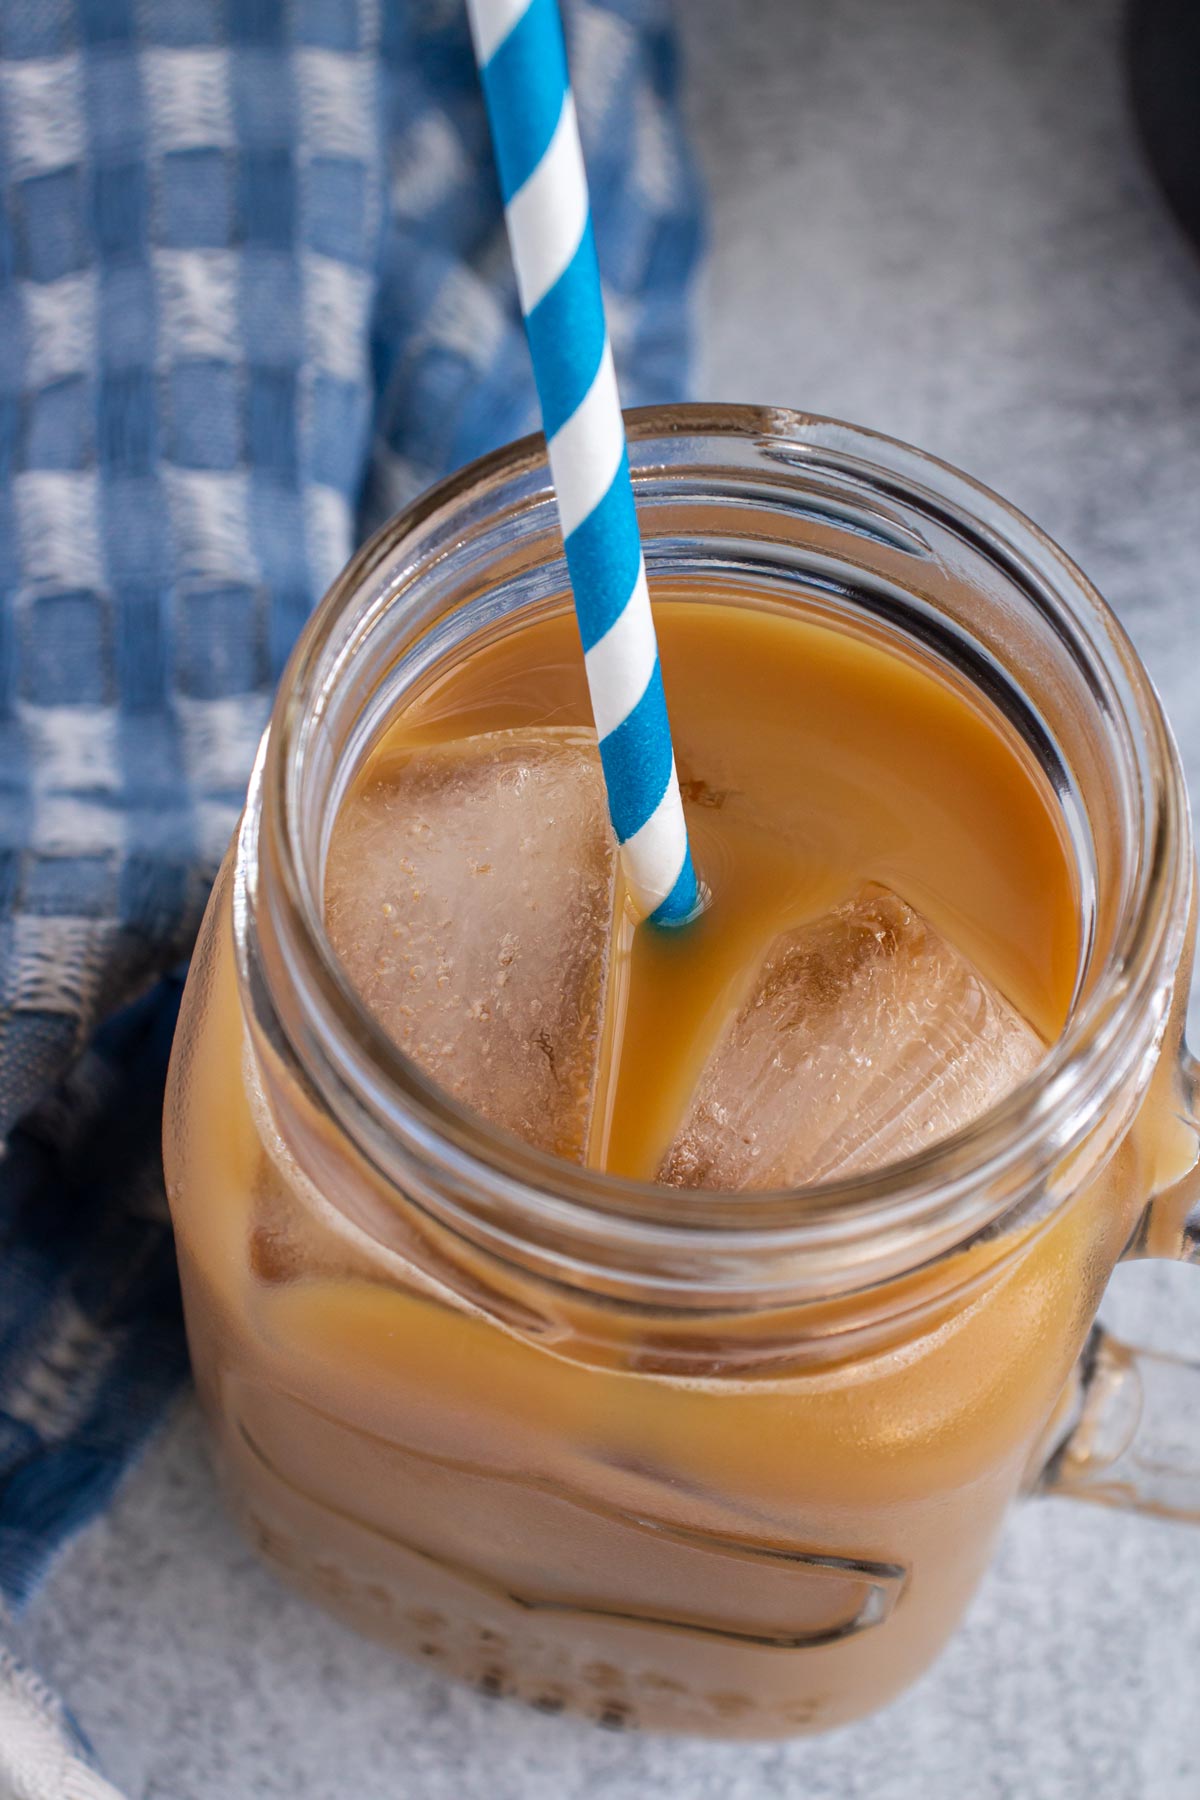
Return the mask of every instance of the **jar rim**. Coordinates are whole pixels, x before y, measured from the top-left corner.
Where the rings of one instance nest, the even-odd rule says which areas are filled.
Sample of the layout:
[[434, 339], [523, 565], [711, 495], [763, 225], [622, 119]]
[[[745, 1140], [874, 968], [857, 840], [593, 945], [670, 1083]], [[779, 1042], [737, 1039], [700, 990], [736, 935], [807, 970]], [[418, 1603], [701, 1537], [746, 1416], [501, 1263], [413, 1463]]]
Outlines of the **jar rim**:
[[438, 1191], [458, 1226], [480, 1233], [503, 1255], [554, 1242], [554, 1267], [566, 1277], [613, 1257], [615, 1242], [661, 1262], [678, 1256], [744, 1271], [746, 1259], [785, 1258], [795, 1278], [804, 1264], [875, 1280], [887, 1245], [909, 1268], [989, 1227], [1078, 1147], [1129, 1075], [1151, 1056], [1182, 945], [1191, 870], [1187, 805], [1177, 751], [1149, 676], [1118, 620], [1073, 562], [1016, 509], [959, 471], [897, 440], [838, 421], [776, 408], [719, 404], [640, 408], [625, 415], [634, 475], [664, 467], [672, 441], [739, 440], [804, 467], [837, 457], [878, 486], [948, 508], [1052, 577], [1062, 620], [1106, 666], [1120, 695], [1126, 731], [1144, 753], [1143, 778], [1132, 784], [1128, 819], [1133, 867], [1102, 969], [1036, 1072], [981, 1118], [944, 1140], [882, 1170], [793, 1190], [738, 1192], [670, 1189], [564, 1163], [509, 1136], [443, 1094], [389, 1039], [350, 986], [326, 934], [319, 901], [300, 847], [297, 773], [305, 724], [320, 706], [338, 630], [356, 606], [365, 618], [384, 572], [393, 591], [406, 554], [414, 570], [431, 527], [485, 512], [509, 483], [533, 476], [550, 493], [543, 438], [530, 436], [469, 465], [422, 494], [360, 549], [314, 612], [287, 666], [251, 785], [235, 870], [235, 929], [243, 978], [253, 980], [248, 958], [268, 904], [292, 979], [302, 963], [304, 993], [281, 999], [277, 980], [255, 980], [256, 999], [271, 1015], [271, 1036], [298, 1064], [376, 1168], [410, 1195]]

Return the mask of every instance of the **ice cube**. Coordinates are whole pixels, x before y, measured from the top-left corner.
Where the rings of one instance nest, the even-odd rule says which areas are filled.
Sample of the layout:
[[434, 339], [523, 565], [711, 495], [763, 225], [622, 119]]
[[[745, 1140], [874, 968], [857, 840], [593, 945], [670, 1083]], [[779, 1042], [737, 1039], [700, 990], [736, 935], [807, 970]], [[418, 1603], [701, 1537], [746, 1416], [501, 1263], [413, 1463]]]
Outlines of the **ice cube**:
[[602, 1018], [615, 907], [616, 850], [606, 813], [603, 779], [594, 739], [575, 729], [494, 732], [393, 759], [344, 808], [332, 836], [326, 874], [326, 916], [331, 939], [366, 1004], [402, 1049], [446, 1090], [496, 1124], [551, 1152], [580, 1160], [587, 1144], [600, 1058]]
[[789, 1187], [877, 1168], [914, 1153], [974, 1120], [1033, 1070], [1046, 1049], [1040, 1037], [964, 956], [896, 894], [872, 883], [850, 901], [774, 940], [737, 1012], [710, 1055], [681, 1126], [660, 1167], [659, 1180], [677, 1186], [732, 1189]]

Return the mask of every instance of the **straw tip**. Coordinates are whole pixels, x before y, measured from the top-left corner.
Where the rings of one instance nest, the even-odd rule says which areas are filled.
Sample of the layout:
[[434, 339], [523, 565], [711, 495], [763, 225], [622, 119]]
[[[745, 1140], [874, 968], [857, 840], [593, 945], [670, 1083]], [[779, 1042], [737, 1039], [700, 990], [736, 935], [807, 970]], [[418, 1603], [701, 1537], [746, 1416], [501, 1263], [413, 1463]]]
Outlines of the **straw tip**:
[[697, 879], [689, 847], [685, 847], [683, 862], [678, 876], [670, 891], [648, 916], [647, 922], [658, 927], [676, 929], [688, 925], [705, 910], [708, 898]]

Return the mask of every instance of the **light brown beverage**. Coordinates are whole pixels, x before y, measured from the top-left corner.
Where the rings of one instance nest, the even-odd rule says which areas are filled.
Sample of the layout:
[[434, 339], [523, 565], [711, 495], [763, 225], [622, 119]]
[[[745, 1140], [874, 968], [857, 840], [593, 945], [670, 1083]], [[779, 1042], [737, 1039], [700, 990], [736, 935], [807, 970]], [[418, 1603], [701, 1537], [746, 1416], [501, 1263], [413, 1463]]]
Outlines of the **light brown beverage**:
[[[937, 926], [1049, 1041], [1065, 1018], [1078, 966], [1078, 908], [1069, 854], [1053, 800], [1014, 740], [967, 695], [878, 641], [759, 606], [659, 603], [661, 649], [690, 838], [710, 902], [687, 930], [618, 932], [608, 1003], [619, 1016], [606, 1038], [598, 1111], [581, 1154], [596, 1167], [653, 1180], [713, 1042], [745, 982], [777, 935], [827, 911], [871, 881], [897, 893]], [[427, 905], [404, 876], [402, 831], [355, 829], [360, 812], [427, 749], [525, 728], [588, 732], [588, 702], [573, 619], [561, 613], [509, 634], [447, 671], [412, 702], [366, 766], [333, 839], [325, 894], [331, 934], [356, 983], [386, 1007], [406, 994], [410, 971], [378, 952], [401, 933], [401, 916]], [[384, 921], [379, 933], [364, 918], [363, 897]]]
[[[911, 1680], [946, 1638], [986, 1564], [995, 1530], [1060, 1395], [1134, 1211], [1131, 1146], [1040, 1227], [993, 1237], [862, 1295], [784, 1312], [728, 1308], [718, 1317], [638, 1308], [559, 1288], [390, 1206], [395, 1240], [357, 1225], [379, 1182], [345, 1172], [320, 1109], [298, 1102], [282, 1129], [270, 1116], [244, 1038], [224, 882], [214, 901], [188, 997], [173, 1085], [169, 1165], [194, 1362], [236, 1504], [261, 1546], [296, 1580], [371, 1631], [487, 1688], [622, 1724], [759, 1735], [826, 1727], [873, 1707]], [[1049, 1041], [1069, 1008], [1080, 946], [1073, 864], [1049, 790], [1013, 737], [964, 687], [862, 633], [761, 608], [669, 599], [656, 610], [691, 841], [712, 902], [687, 932], [639, 931], [621, 964], [620, 1028], [596, 1025], [611, 1063], [579, 1153], [619, 1173], [654, 1176], [711, 1044], [776, 934], [877, 882], [920, 910]], [[432, 748], [506, 730], [586, 728], [587, 706], [572, 620], [558, 614], [507, 632], [428, 680], [368, 760], [334, 836], [326, 901], [336, 944], [347, 917], [345, 884], [377, 877], [346, 845], [362, 800]], [[356, 978], [391, 978], [375, 943]], [[357, 945], [339, 944], [353, 974]]]
[[543, 446], [531, 440], [460, 473], [390, 523], [336, 580], [285, 673], [238, 835], [211, 901], [184, 997], [167, 1095], [165, 1158], [194, 1368], [231, 1502], [264, 1555], [309, 1593], [391, 1644], [485, 1689], [617, 1725], [759, 1737], [825, 1728], [877, 1707], [914, 1679], [948, 1638], [987, 1565], [1006, 1506], [1027, 1487], [1197, 1520], [1194, 1366], [1118, 1343], [1095, 1320], [1107, 1276], [1125, 1253], [1196, 1259], [1199, 1074], [1182, 1041], [1195, 929], [1193, 853], [1182, 771], [1154, 692], [1120, 627], [1070, 560], [996, 496], [919, 452], [847, 424], [767, 409], [684, 406], [630, 417], [628, 444], [691, 834], [712, 903], [688, 932], [632, 934], [599, 779]]

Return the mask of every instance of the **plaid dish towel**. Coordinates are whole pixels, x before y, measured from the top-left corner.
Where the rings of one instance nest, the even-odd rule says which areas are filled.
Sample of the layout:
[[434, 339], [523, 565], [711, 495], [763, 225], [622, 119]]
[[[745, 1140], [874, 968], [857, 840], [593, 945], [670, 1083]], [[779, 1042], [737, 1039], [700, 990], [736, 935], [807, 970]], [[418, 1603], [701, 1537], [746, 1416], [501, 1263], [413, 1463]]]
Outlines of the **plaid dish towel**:
[[[282, 662], [312, 606], [364, 533], [438, 475], [533, 426], [533, 393], [462, 0], [0, 0], [0, 1597], [19, 1609], [63, 1538], [98, 1509], [186, 1366], [157, 1150], [162, 1087], [184, 959], [231, 831]], [[685, 387], [688, 289], [697, 251], [697, 192], [680, 133], [667, 0], [576, 0], [566, 16], [616, 354], [627, 403], [677, 398]], [[11, 1743], [62, 1744], [57, 1710], [37, 1684], [0, 1659], [0, 1797], [102, 1793], [94, 1778], [16, 1767]]]

